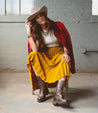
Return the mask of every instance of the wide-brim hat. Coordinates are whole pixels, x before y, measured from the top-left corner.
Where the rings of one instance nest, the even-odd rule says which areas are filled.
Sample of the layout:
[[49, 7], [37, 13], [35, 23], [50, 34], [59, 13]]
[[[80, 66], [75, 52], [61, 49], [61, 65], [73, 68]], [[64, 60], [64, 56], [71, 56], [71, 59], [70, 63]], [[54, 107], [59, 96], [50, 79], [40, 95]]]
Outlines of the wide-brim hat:
[[27, 19], [28, 21], [32, 21], [37, 15], [41, 13], [45, 13], [46, 17], [47, 15], [47, 8], [48, 7], [44, 6], [41, 8], [39, 8], [35, 6], [35, 8], [34, 6], [31, 10], [31, 13], [29, 17]]

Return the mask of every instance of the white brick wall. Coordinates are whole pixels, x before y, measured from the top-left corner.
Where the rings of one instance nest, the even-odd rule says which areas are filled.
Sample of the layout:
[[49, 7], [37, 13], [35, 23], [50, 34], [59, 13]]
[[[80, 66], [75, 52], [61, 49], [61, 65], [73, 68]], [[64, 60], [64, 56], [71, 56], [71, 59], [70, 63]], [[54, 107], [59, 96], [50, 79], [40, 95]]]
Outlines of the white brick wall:
[[[34, 4], [38, 6], [41, 6], [46, 5], [48, 8], [48, 15], [51, 19], [56, 20], [62, 21], [65, 25], [70, 33], [73, 45], [74, 52], [76, 63], [76, 67], [77, 71], [82, 72], [98, 72], [98, 59], [98, 53], [89, 53], [85, 55], [83, 53], [82, 55], [83, 49], [89, 49], [98, 50], [98, 23], [91, 23], [91, 9], [92, 11], [91, 4], [91, 0], [34, 0]], [[27, 71], [26, 63], [27, 57], [28, 56], [27, 53], [28, 53], [27, 48], [27, 36], [25, 26], [23, 22], [25, 21], [27, 16], [18, 16], [20, 17], [14, 16], [15, 17], [10, 18], [6, 16], [0, 16], [0, 71]], [[11, 19], [15, 22], [22, 21], [19, 23], [12, 23], [11, 24]], [[6, 23], [6, 21], [9, 21], [10, 23]]]
[[92, 5], [91, 6], [92, 1], [91, 3], [92, 0], [36, 0], [35, 3], [36, 6], [41, 6], [39, 7], [43, 6], [43, 4], [47, 6], [48, 8], [48, 10], [49, 14], [48, 12], [49, 17], [50, 17], [55, 20], [60, 20], [65, 23], [87, 23], [91, 21], [91, 17], [92, 7], [91, 9]]

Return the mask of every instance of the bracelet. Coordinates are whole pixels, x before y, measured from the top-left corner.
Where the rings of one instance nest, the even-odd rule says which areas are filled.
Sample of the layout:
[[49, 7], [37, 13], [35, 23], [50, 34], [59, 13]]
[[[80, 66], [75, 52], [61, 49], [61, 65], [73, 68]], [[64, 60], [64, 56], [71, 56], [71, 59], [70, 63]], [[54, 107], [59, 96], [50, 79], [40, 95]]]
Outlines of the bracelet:
[[33, 37], [30, 35], [28, 35], [28, 38]]

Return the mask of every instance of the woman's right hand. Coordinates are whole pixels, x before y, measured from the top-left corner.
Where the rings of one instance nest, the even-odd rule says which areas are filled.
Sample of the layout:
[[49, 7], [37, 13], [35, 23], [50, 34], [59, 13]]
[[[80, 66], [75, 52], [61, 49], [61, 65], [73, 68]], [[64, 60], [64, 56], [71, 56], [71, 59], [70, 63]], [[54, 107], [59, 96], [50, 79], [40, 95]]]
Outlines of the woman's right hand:
[[30, 21], [27, 20], [25, 23], [25, 25], [27, 32], [28, 35], [32, 35], [30, 33], [30, 28], [31, 24]]

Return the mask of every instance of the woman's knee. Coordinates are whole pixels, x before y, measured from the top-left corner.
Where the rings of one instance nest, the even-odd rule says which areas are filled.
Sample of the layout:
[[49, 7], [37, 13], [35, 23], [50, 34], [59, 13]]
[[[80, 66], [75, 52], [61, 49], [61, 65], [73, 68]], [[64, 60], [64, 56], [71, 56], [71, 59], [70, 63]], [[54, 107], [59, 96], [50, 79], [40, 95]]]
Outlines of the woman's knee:
[[65, 81], [67, 77], [65, 76], [62, 78], [58, 80]]

